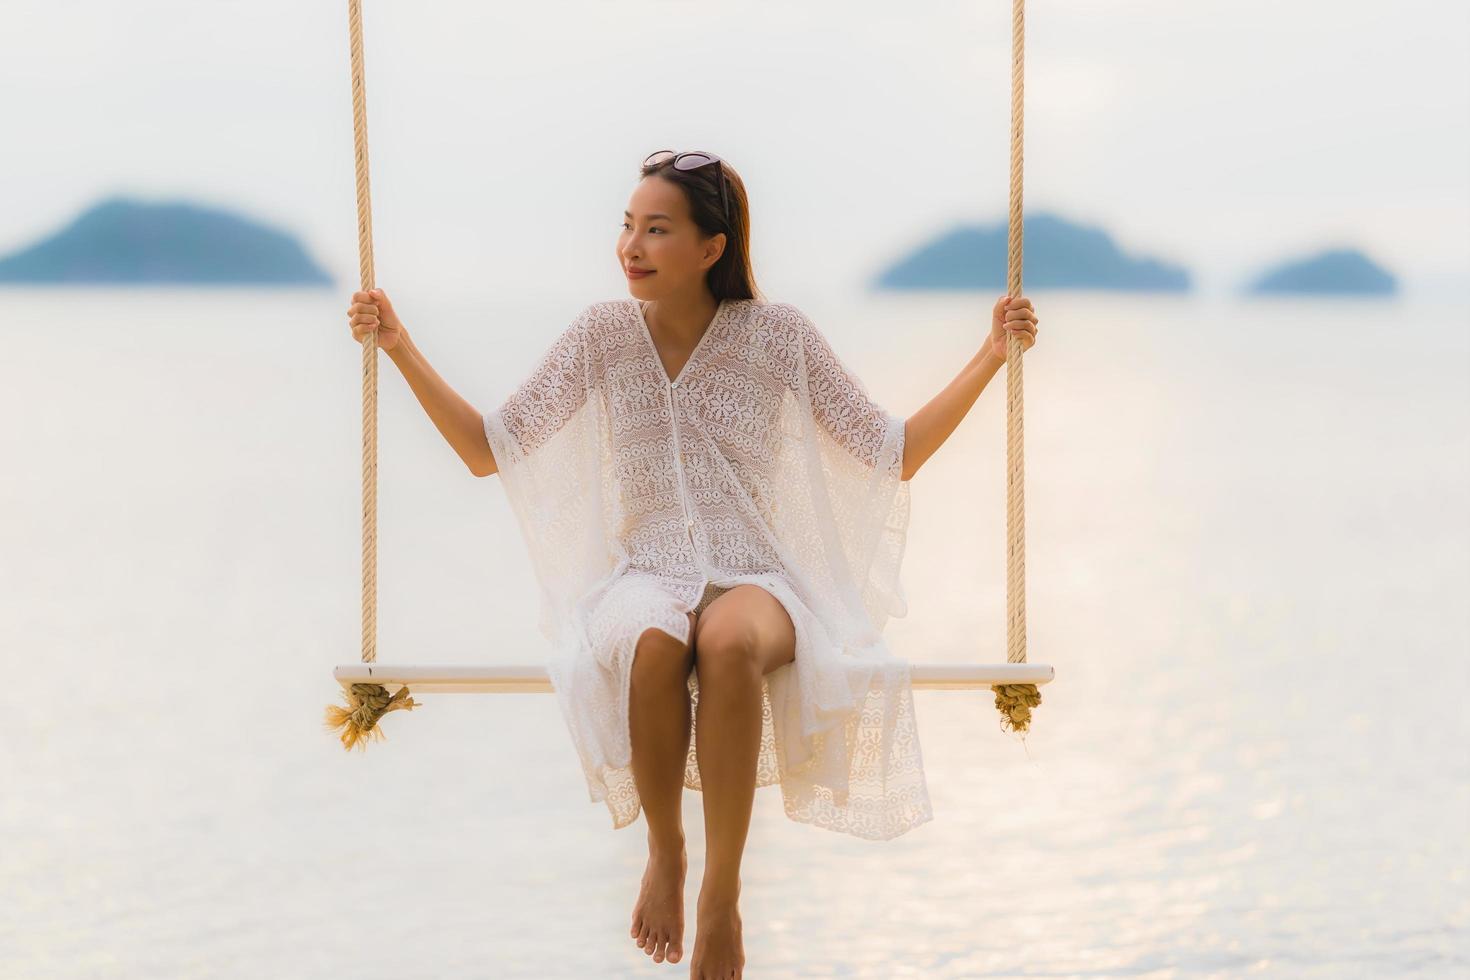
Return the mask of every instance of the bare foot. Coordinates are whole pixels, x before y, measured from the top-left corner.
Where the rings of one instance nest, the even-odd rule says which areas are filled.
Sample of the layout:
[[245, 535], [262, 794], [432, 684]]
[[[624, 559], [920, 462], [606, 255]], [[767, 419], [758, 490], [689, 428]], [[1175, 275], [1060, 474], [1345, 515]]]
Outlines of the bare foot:
[[745, 960], [742, 935], [742, 923], [738, 908], [739, 885], [738, 880], [733, 889], [703, 887], [698, 900], [696, 936], [690, 967], [690, 980], [741, 980]]
[[650, 852], [639, 895], [633, 912], [630, 935], [645, 952], [653, 957], [654, 962], [676, 962], [681, 958], [684, 913], [683, 890], [687, 868], [687, 855], [681, 841], [676, 852], [672, 846], [658, 846], [650, 843]]

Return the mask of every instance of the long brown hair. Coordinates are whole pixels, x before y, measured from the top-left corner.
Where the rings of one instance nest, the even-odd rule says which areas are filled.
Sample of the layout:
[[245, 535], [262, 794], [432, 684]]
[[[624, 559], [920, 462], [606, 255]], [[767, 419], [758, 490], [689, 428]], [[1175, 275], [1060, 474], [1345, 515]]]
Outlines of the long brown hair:
[[671, 159], [663, 163], [640, 167], [640, 179], [656, 175], [677, 185], [683, 190], [695, 223], [704, 234], [711, 235], [725, 232], [727, 241], [721, 256], [706, 274], [708, 286], [715, 299], [750, 299], [760, 296], [751, 267], [748, 200], [742, 179], [723, 158], [717, 165], [722, 169], [731, 216], [727, 223], [722, 206], [718, 179], [708, 167], [685, 171], [675, 169]]

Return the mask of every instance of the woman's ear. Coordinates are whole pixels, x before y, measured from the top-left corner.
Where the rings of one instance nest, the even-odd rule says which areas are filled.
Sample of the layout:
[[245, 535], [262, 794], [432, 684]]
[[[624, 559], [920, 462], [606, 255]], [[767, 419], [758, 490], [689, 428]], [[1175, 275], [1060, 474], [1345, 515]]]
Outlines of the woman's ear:
[[727, 235], [723, 232], [719, 232], [708, 239], [706, 243], [706, 255], [707, 261], [703, 268], [708, 268], [717, 262], [722, 255], [727, 241]]

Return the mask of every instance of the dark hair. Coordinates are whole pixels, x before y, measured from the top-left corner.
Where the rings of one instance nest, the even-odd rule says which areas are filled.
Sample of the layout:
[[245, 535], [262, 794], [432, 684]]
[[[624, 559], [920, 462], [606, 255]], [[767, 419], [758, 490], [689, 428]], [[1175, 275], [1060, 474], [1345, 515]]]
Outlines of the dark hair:
[[748, 200], [742, 180], [727, 161], [718, 162], [723, 174], [730, 213], [728, 223], [722, 207], [718, 178], [708, 166], [694, 170], [683, 171], [675, 169], [670, 161], [640, 168], [640, 179], [655, 175], [682, 187], [695, 224], [707, 235], [726, 233], [726, 245], [720, 257], [707, 273], [707, 283], [715, 299], [752, 299], [759, 295], [751, 268]]

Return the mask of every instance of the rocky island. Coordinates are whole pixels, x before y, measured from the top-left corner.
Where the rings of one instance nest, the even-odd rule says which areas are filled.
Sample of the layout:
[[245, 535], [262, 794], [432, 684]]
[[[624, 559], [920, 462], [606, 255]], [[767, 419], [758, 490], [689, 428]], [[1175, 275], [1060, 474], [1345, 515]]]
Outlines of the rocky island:
[[185, 202], [152, 203], [116, 196], [93, 205], [57, 231], [0, 259], [0, 282], [42, 284], [127, 283], [131, 284], [332, 285], [333, 281], [290, 233], [235, 213]]
[[[1156, 258], [1126, 255], [1103, 229], [1084, 226], [1044, 212], [1023, 218], [1024, 288], [1066, 288], [1169, 292], [1185, 292], [1191, 289], [1190, 273], [1182, 267]], [[879, 273], [872, 283], [875, 288], [899, 290], [951, 289], [1006, 289], [1008, 221], [1001, 221], [987, 226], [959, 225], [926, 242]]]
[[1359, 251], [1351, 248], [1333, 248], [1308, 256], [1281, 263], [1267, 269], [1245, 287], [1245, 293], [1255, 295], [1278, 294], [1345, 295], [1391, 295], [1398, 291], [1397, 280], [1392, 274]]

